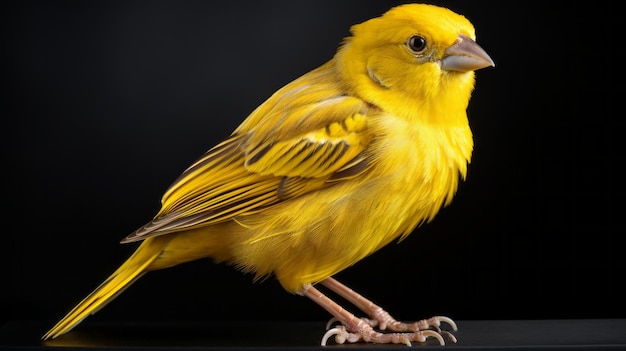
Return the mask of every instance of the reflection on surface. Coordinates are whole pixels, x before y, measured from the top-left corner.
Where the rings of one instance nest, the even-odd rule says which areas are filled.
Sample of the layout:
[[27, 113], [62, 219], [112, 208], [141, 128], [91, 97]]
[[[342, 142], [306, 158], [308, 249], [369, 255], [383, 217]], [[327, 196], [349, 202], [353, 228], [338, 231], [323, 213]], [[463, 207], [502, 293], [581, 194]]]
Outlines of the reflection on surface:
[[44, 346], [59, 347], [148, 347], [154, 346], [165, 347], [233, 347], [288, 346], [309, 347], [318, 345], [324, 332], [324, 323], [302, 323], [262, 322], [226, 322], [210, 324], [173, 323], [165, 324], [85, 324], [53, 340], [41, 341]]

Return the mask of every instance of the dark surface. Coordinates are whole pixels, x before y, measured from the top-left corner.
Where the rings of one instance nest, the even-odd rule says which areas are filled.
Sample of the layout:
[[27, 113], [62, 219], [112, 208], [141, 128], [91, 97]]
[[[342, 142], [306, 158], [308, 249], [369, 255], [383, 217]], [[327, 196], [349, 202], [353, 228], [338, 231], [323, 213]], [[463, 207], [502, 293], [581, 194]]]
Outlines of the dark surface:
[[[86, 324], [67, 334], [46, 343], [39, 342], [39, 338], [46, 327], [41, 323], [14, 322], [3, 326], [0, 330], [0, 345], [6, 347], [48, 348], [67, 347], [127, 349], [257, 349], [272, 348], [289, 349], [318, 348], [324, 329], [324, 323], [303, 322], [295, 323], [282, 322], [264, 323], [241, 322], [202, 324], [175, 323], [171, 324]], [[593, 320], [547, 320], [457, 321], [459, 329], [455, 334], [458, 340], [457, 344], [447, 344], [445, 350], [470, 350], [493, 349], [518, 350], [626, 350], [626, 319], [597, 319]], [[395, 348], [404, 349], [403, 345], [352, 344], [343, 346], [350, 349]], [[442, 349], [433, 339], [423, 344], [413, 343], [421, 349]], [[330, 342], [326, 349], [343, 348]]]

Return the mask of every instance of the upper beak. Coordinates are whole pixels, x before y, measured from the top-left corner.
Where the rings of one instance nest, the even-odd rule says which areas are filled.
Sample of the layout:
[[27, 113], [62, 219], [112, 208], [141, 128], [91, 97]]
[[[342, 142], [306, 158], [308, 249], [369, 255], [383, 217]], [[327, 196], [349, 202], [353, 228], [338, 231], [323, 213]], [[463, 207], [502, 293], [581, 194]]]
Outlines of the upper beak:
[[495, 65], [493, 61], [489, 56], [475, 41], [464, 35], [459, 35], [455, 44], [446, 49], [440, 64], [442, 69], [450, 71], [465, 72], [471, 71]]

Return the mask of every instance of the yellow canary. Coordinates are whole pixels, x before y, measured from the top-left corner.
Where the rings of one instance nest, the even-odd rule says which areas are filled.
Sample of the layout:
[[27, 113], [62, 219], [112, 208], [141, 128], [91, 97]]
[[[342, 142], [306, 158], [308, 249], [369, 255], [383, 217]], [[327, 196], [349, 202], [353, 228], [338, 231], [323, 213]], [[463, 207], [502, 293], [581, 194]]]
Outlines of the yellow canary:
[[[142, 241], [135, 253], [107, 279], [44, 335], [43, 339], [54, 338], [71, 330], [86, 317], [102, 308], [145, 273], [206, 257], [231, 264], [260, 278], [273, 275], [287, 291], [306, 296], [327, 310], [341, 325], [326, 332], [322, 339], [323, 346], [332, 335], [336, 342], [411, 343], [433, 337], [444, 343], [442, 335], [454, 341], [452, 334], [438, 329], [442, 321], [457, 329], [448, 317], [436, 317], [412, 323], [400, 323], [382, 309], [331, 277], [393, 241], [404, 238], [421, 223], [430, 221], [443, 206], [449, 204], [455, 194], [459, 180], [465, 178], [473, 147], [473, 141], [466, 111], [475, 82], [474, 70], [494, 65], [492, 59], [476, 44], [474, 27], [466, 18], [447, 9], [431, 5], [405, 4], [391, 9], [381, 16], [353, 26], [351, 32], [330, 61], [284, 86], [251, 113], [229, 137], [209, 150], [177, 179], [162, 197], [162, 207], [154, 219], [124, 239], [123, 243]], [[356, 317], [315, 288], [318, 283], [341, 295], [365, 313], [367, 318]]]

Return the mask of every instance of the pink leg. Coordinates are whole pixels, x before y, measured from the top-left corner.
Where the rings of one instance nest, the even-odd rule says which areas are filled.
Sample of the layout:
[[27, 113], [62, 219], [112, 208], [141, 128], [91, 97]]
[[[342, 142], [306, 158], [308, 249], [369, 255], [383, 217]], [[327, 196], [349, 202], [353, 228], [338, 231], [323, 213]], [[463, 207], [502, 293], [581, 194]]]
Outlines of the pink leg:
[[[432, 337], [437, 339], [441, 345], [444, 345], [443, 337], [436, 331], [428, 329], [415, 331], [404, 333], [382, 333], [374, 330], [372, 326], [365, 321], [353, 315], [312, 286], [307, 286], [304, 291], [304, 295], [309, 298], [329, 312], [333, 316], [344, 325], [329, 330], [324, 336], [321, 343], [323, 347], [330, 336], [335, 336], [335, 341], [339, 344], [346, 342], [353, 343], [361, 341], [384, 344], [395, 343], [402, 343], [410, 346], [412, 341], [425, 342], [427, 337]], [[332, 286], [335, 283], [340, 284], [334, 280], [328, 284]], [[368, 301], [362, 298], [361, 302]], [[353, 292], [351, 292], [355, 296], [359, 295]], [[323, 281], [325, 287], [327, 281]]]
[[[396, 320], [387, 312], [382, 308], [333, 278], [328, 278], [320, 283], [321, 284], [344, 298], [352, 304], [368, 315], [371, 318], [364, 320], [373, 327], [377, 327], [381, 330], [387, 330], [398, 332], [426, 330], [432, 328], [440, 332], [439, 328], [442, 322], [449, 324], [455, 332], [457, 327], [453, 320], [447, 317], [441, 316], [437, 316], [427, 319], [411, 323], [404, 323]], [[443, 332], [453, 342], [457, 341], [451, 333]]]

